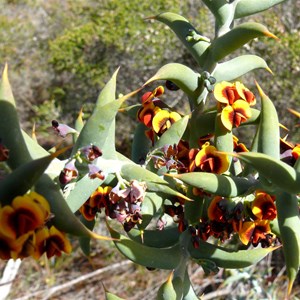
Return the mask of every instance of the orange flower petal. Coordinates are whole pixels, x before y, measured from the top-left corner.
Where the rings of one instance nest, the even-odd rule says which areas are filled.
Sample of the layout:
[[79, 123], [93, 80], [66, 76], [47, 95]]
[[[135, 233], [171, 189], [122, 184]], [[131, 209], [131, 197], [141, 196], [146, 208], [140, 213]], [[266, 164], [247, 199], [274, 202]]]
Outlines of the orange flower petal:
[[169, 120], [170, 114], [167, 110], [163, 110], [162, 108], [154, 117], [152, 123], [152, 127], [155, 133], [159, 133], [162, 129], [168, 120]]
[[297, 146], [293, 148], [292, 153], [293, 156], [296, 161], [299, 157], [300, 155], [300, 144], [297, 145]]
[[195, 165], [201, 169], [202, 171], [214, 173], [219, 174], [223, 173], [228, 170], [229, 164], [229, 160], [226, 154], [220, 153], [218, 153], [216, 148], [214, 146], [210, 146], [206, 143], [203, 147], [197, 154], [195, 158]]
[[221, 114], [221, 121], [224, 127], [229, 131], [231, 131], [233, 126], [234, 118], [234, 108], [233, 110], [232, 106], [228, 105], [229, 106], [224, 107]]
[[243, 99], [248, 102], [250, 106], [252, 106], [256, 104], [256, 99], [253, 93], [240, 82], [236, 81], [238, 82], [235, 82], [235, 86], [238, 94], [239, 94], [240, 98]]
[[270, 195], [262, 192], [257, 194], [253, 202], [252, 203], [252, 212], [258, 219], [262, 220], [272, 220], [276, 218], [277, 214], [276, 205], [275, 207], [274, 201]]
[[11, 206], [7, 205], [0, 209], [0, 219], [1, 221], [0, 232], [4, 237], [12, 239], [16, 239], [17, 235], [17, 234], [13, 218], [15, 210], [14, 212], [14, 210]]
[[223, 82], [216, 84], [214, 90], [214, 96], [216, 99], [218, 101], [222, 103], [229, 104], [231, 105], [234, 101], [240, 98], [236, 90], [236, 89], [235, 85], [229, 82], [223, 81]]
[[28, 196], [33, 202], [37, 203], [44, 212], [44, 217], [46, 220], [49, 216], [50, 214], [50, 206], [47, 200], [41, 195], [33, 191], [28, 194], [24, 196]]
[[80, 212], [86, 220], [91, 221], [93, 221], [95, 218], [96, 214], [98, 211], [98, 207], [91, 207], [90, 205], [86, 204], [85, 204], [81, 206], [79, 210]]
[[246, 221], [248, 222], [244, 222], [240, 231], [239, 232], [239, 237], [241, 241], [244, 245], [247, 245], [249, 242], [251, 238], [255, 228], [255, 223], [250, 221]]
[[146, 125], [144, 126], [151, 127], [152, 125], [152, 120], [154, 116], [156, 111], [156, 106], [152, 103], [154, 102], [146, 103], [146, 104], [140, 108], [137, 114], [138, 120], [142, 123]]
[[172, 124], [176, 122], [181, 119], [180, 113], [179, 115], [177, 112], [171, 112], [169, 118]]
[[34, 254], [34, 258], [39, 258], [45, 251], [46, 253], [48, 258], [49, 258], [55, 255], [60, 256], [62, 252], [69, 253], [72, 251], [72, 247], [69, 241], [66, 237], [65, 234], [56, 229], [53, 225], [49, 230], [46, 226], [36, 232], [36, 250]]
[[224, 200], [224, 198], [220, 196], [215, 196], [210, 203], [207, 213], [208, 213], [208, 218], [212, 221], [224, 222], [224, 211], [222, 211], [218, 205], [220, 201]]

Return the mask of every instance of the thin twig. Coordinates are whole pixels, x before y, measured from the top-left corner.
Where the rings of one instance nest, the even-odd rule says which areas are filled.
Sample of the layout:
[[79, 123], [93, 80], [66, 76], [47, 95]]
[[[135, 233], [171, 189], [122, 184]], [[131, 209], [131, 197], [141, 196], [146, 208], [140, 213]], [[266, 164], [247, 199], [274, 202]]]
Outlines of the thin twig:
[[19, 259], [15, 260], [11, 259], [6, 263], [6, 266], [1, 279], [0, 280], [0, 300], [5, 300], [10, 291], [13, 281], [15, 278], [18, 272], [18, 270], [21, 264], [21, 260]]
[[60, 285], [55, 286], [51, 288], [39, 291], [36, 292], [25, 296], [14, 300], [26, 300], [34, 298], [32, 297], [40, 296], [44, 294], [43, 300], [47, 300], [55, 294], [62, 291], [63, 290], [70, 288], [77, 284], [104, 273], [107, 272], [111, 271], [115, 269], [121, 268], [127, 265], [132, 264], [132, 262], [128, 260], [118, 263], [114, 264], [83, 275], [73, 280], [67, 282]]

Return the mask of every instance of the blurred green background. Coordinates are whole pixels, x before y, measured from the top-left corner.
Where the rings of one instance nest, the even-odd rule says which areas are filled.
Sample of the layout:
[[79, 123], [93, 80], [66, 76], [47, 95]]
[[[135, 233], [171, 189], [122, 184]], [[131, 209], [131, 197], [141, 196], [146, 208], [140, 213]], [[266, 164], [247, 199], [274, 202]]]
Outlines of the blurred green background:
[[[200, 0], [158, 0], [154, 1], [124, 0], [76, 0], [0, 0], [0, 65], [2, 69], [6, 61], [9, 65], [9, 76], [17, 103], [23, 128], [29, 131], [35, 121], [38, 138], [42, 144], [46, 144], [52, 119], [57, 119], [72, 126], [82, 105], [87, 117], [99, 92], [115, 70], [120, 66], [118, 81], [117, 92], [124, 94], [139, 87], [163, 65], [169, 62], [179, 62], [187, 65], [197, 71], [197, 66], [170, 30], [163, 24], [145, 18], [167, 10], [184, 15], [203, 35], [213, 38], [214, 26], [212, 16]], [[285, 110], [289, 107], [297, 109], [299, 104], [300, 80], [300, 2], [290, 0], [266, 12], [246, 19], [266, 24], [269, 30], [279, 37], [279, 41], [263, 38], [252, 42], [244, 47], [241, 52], [262, 55], [274, 73], [274, 77], [261, 69], [242, 78], [245, 85], [254, 89], [254, 79], [258, 81], [264, 90], [274, 102], [278, 110], [281, 123], [289, 128], [291, 138], [294, 142], [299, 141], [299, 134], [294, 126], [298, 119]], [[125, 153], [132, 137], [131, 126], [120, 129], [119, 145]], [[168, 98], [170, 104], [186, 100], [180, 92], [166, 95], [164, 99]], [[129, 100], [137, 103], [139, 98]]]

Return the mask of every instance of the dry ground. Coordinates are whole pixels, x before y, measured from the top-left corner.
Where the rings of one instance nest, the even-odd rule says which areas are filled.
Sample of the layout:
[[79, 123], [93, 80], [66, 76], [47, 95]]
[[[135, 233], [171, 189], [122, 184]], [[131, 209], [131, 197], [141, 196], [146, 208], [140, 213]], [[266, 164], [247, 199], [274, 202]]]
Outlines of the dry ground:
[[[105, 298], [103, 285], [112, 293], [129, 300], [150, 300], [155, 299], [157, 290], [169, 275], [169, 271], [150, 271], [127, 260], [115, 249], [112, 243], [104, 241], [93, 241], [91, 258], [84, 256], [78, 246], [78, 242], [74, 239], [73, 244], [74, 250], [72, 254], [49, 260], [43, 259], [36, 261], [30, 258], [23, 260], [17, 276], [13, 282], [11, 292], [6, 300], [44, 300], [48, 299], [55, 300], [81, 299], [88, 300], [101, 300]], [[282, 254], [280, 250], [276, 250], [277, 252], [268, 257], [255, 266], [242, 270], [221, 270], [215, 275], [206, 277], [201, 267], [192, 263], [188, 270], [197, 293], [204, 300], [214, 299], [219, 300], [224, 299], [251, 300], [264, 299], [277, 300], [284, 299], [284, 293], [286, 286], [286, 280]], [[299, 299], [300, 293], [300, 284], [296, 283], [292, 299]], [[4, 269], [6, 262], [0, 260], [0, 271]]]

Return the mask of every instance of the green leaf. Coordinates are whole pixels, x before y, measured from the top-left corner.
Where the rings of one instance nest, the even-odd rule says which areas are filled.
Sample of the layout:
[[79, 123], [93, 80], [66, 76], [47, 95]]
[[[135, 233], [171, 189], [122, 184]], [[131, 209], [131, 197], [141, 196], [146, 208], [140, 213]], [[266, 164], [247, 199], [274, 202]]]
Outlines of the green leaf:
[[17, 112], [15, 103], [8, 78], [7, 71], [7, 66], [3, 70], [2, 78], [0, 84], [0, 134], [1, 142], [5, 147], [9, 149], [9, 157], [7, 161], [6, 161], [10, 168], [14, 169], [23, 164], [30, 161], [31, 157], [26, 146], [22, 133]]
[[197, 259], [199, 260], [194, 260], [196, 263], [202, 267], [205, 274], [205, 275], [210, 276], [208, 275], [216, 274], [219, 270], [219, 269], [213, 261], [206, 259]]
[[132, 145], [132, 150], [131, 155], [132, 161], [138, 164], [144, 162], [149, 151], [151, 147], [151, 142], [149, 138], [145, 135], [145, 130], [149, 129], [144, 125], [145, 124], [139, 123], [136, 128], [134, 134]]
[[16, 196], [25, 194], [39, 179], [55, 156], [61, 153], [61, 151], [58, 153], [54, 154], [34, 160], [28, 162], [23, 164], [18, 167], [11, 173], [5, 177], [0, 181], [0, 197], [2, 205], [10, 204], [11, 202]]
[[118, 239], [114, 243], [118, 250], [126, 257], [130, 260], [138, 264], [146, 267], [163, 269], [167, 269], [171, 270], [176, 268], [181, 259], [181, 252], [179, 244], [173, 245], [172, 247], [164, 248], [156, 248], [147, 246], [136, 242], [122, 235], [108, 226], [110, 233], [113, 238]]
[[[216, 147], [218, 151], [231, 152], [233, 152], [233, 136], [232, 131], [228, 131], [226, 127], [223, 124], [221, 118], [221, 113], [216, 114], [215, 125], [215, 132], [214, 139], [215, 147]], [[230, 156], [229, 161], [229, 165], [228, 169], [229, 169], [231, 164], [232, 159]]]
[[[78, 132], [80, 132], [84, 126], [84, 123], [82, 118], [83, 116], [83, 110], [81, 109], [75, 122], [75, 130]], [[77, 137], [75, 134], [74, 137], [76, 136], [77, 139]]]
[[[90, 247], [91, 237], [89, 236], [80, 236], [79, 239], [79, 244], [82, 251], [86, 256], [89, 256], [90, 254]], [[95, 220], [89, 221], [85, 219], [81, 214], [80, 216], [80, 222], [84, 224], [88, 229], [92, 231], [95, 225]]]
[[8, 66], [6, 63], [2, 74], [2, 76], [0, 86], [0, 99], [6, 101], [11, 104], [12, 104], [12, 106], [16, 107], [16, 105], [14, 97], [12, 91], [11, 86], [9, 82], [8, 75]]
[[173, 285], [172, 281], [173, 277], [173, 271], [169, 276], [166, 282], [163, 283], [160, 287], [158, 291], [157, 298], [155, 299], [160, 300], [176, 300], [177, 298], [176, 292]]
[[265, 1], [257, 0], [250, 0], [252, 1], [246, 0], [241, 0], [239, 1], [238, 1], [235, 9], [235, 13], [234, 18], [236, 19], [244, 17], [258, 13], [268, 9], [276, 5], [285, 1], [287, 0], [263, 0]]
[[116, 82], [119, 69], [119, 67], [114, 73], [110, 79], [101, 91], [97, 99], [96, 103], [96, 107], [100, 107], [104, 106], [109, 103], [114, 102], [116, 98]]
[[167, 227], [162, 230], [143, 230], [143, 238], [142, 240], [141, 231], [139, 230], [134, 228], [130, 230], [131, 231], [127, 233], [130, 239], [143, 244], [150, 247], [161, 248], [165, 248], [170, 247], [174, 245], [178, 242], [180, 234], [178, 230], [177, 226], [170, 226], [168, 227]]
[[239, 158], [239, 159], [252, 166], [264, 177], [270, 181], [276, 187], [265, 186], [266, 189], [271, 188], [271, 190], [277, 187], [287, 192], [296, 193], [294, 194], [300, 193], [300, 173], [295, 170], [294, 168], [283, 162], [275, 159], [265, 154], [260, 153], [246, 152], [235, 154], [233, 155]]
[[218, 62], [229, 54], [233, 52], [238, 49], [251, 40], [258, 37], [262, 36], [266, 36], [276, 38], [272, 33], [270, 33], [266, 27], [259, 23], [251, 22], [246, 22], [235, 27], [230, 31], [214, 40], [207, 50], [208, 56], [207, 60], [210, 61]]
[[106, 300], [126, 300], [123, 298], [121, 298], [107, 291], [105, 293]]
[[186, 271], [183, 284], [183, 300], [198, 300], [202, 299], [200, 298], [196, 295], [191, 283], [189, 276], [187, 271]]
[[121, 105], [124, 101], [124, 99], [115, 100], [116, 88], [116, 82], [117, 70], [108, 82], [103, 89], [98, 97], [96, 105], [92, 114], [85, 124], [80, 133], [73, 148], [72, 155], [74, 155], [81, 147], [85, 147], [91, 144], [96, 146], [100, 148], [103, 153], [103, 157], [110, 158], [115, 158], [115, 118]]
[[212, 1], [208, 0], [203, 0], [204, 3], [214, 15], [216, 24], [216, 32], [218, 36], [221, 35], [230, 30], [230, 27], [232, 23], [234, 15], [234, 8], [232, 4], [230, 4], [225, 0]]
[[96, 146], [100, 148], [103, 153], [103, 157], [108, 158], [115, 158], [115, 117], [121, 104], [122, 104], [122, 100], [116, 100], [101, 107], [96, 107], [91, 116], [87, 121], [85, 125], [82, 129], [77, 139], [72, 152], [72, 156], [76, 153], [79, 148], [87, 146], [91, 144]]
[[280, 160], [280, 134], [278, 117], [276, 109], [273, 103], [269, 98], [263, 91], [257, 83], [257, 85], [261, 98], [261, 107], [260, 120], [258, 132], [258, 152], [266, 154], [276, 159]]
[[163, 199], [159, 193], [149, 192], [147, 192], [143, 201], [142, 204], [141, 212], [142, 216], [142, 224], [139, 225], [139, 229], [145, 229], [152, 219], [155, 214], [161, 207], [163, 203]]
[[147, 186], [147, 190], [154, 192], [160, 192], [173, 196], [180, 197], [184, 199], [189, 200], [186, 196], [170, 188], [168, 182], [163, 179], [154, 173], [136, 164], [126, 164], [126, 163], [121, 166], [121, 176], [125, 179], [129, 181], [133, 180], [134, 179], [138, 181], [145, 182], [146, 182]]
[[248, 250], [231, 251], [225, 248], [214, 245], [204, 241], [200, 240], [200, 244], [198, 249], [195, 249], [191, 242], [189, 248], [189, 252], [192, 258], [197, 259], [207, 259], [213, 261], [217, 267], [224, 268], [244, 268], [252, 265], [256, 263], [262, 259], [268, 254], [273, 251], [279, 247], [257, 248]]
[[203, 65], [204, 61], [202, 55], [207, 48], [210, 44], [207, 39], [208, 38], [203, 37], [203, 39], [196, 40], [192, 41], [188, 41], [187, 38], [192, 32], [194, 32], [201, 37], [199, 33], [185, 18], [177, 14], [169, 12], [165, 12], [151, 18], [161, 22], [165, 24], [172, 29], [179, 39], [192, 55], [196, 61], [200, 66]]
[[187, 127], [189, 116], [187, 115], [182, 118], [176, 122], [172, 124], [172, 126], [166, 131], [163, 134], [160, 138], [155, 144], [153, 148], [156, 149], [156, 148], [160, 148], [166, 145], [172, 145], [176, 144], [177, 145], [182, 137]]
[[300, 234], [299, 230], [300, 226], [299, 211], [298, 200], [296, 195], [286, 192], [277, 192], [276, 195], [276, 202], [278, 218], [278, 222], [281, 240], [283, 245], [283, 250], [285, 258], [287, 273], [289, 281], [288, 288], [288, 294], [290, 294], [292, 289], [293, 283], [296, 278], [299, 269], [300, 263]]
[[144, 85], [151, 83], [158, 80], [169, 80], [176, 84], [189, 98], [192, 102], [197, 103], [197, 99], [198, 99], [201, 91], [199, 85], [200, 78], [200, 74], [195, 72], [191, 69], [183, 64], [175, 63], [170, 63], [165, 65], [158, 70], [155, 75], [150, 78]]
[[229, 176], [210, 173], [204, 172], [189, 172], [191, 173], [175, 174], [167, 174], [167, 176], [177, 178], [187, 184], [205, 191], [205, 192], [214, 194], [219, 195], [225, 197], [235, 197], [244, 195], [255, 189], [259, 188], [259, 184], [258, 181], [240, 177]]
[[235, 80], [239, 78], [245, 74], [253, 70], [262, 68], [267, 70], [271, 72], [266, 62], [261, 57], [254, 55], [242, 55], [225, 62], [218, 64], [212, 74], [212, 75], [216, 80], [216, 82], [227, 81], [231, 81]]

